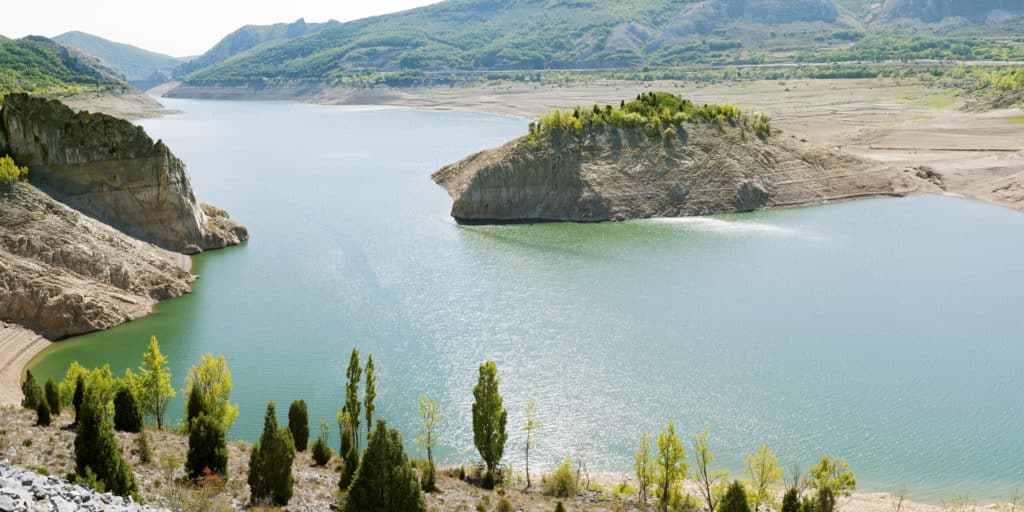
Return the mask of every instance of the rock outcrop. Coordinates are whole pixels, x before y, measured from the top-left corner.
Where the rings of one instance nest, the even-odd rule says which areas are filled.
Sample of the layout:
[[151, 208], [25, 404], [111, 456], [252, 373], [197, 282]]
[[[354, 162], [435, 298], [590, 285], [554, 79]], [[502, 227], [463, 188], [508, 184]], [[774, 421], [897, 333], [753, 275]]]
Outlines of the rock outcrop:
[[149, 314], [157, 301], [182, 295], [188, 292], [194, 277], [186, 268], [188, 258], [132, 238], [103, 223], [77, 212], [27, 183], [0, 184], [0, 319], [23, 325], [51, 339], [57, 339], [107, 328]]
[[830, 201], [875, 196], [900, 196], [938, 189], [909, 170], [881, 166], [850, 156], [813, 147], [777, 134], [764, 141], [748, 130], [730, 127], [721, 129], [705, 122], [683, 124], [678, 136], [666, 141], [650, 137], [643, 128], [598, 127], [581, 136], [555, 133], [532, 142], [524, 137], [497, 148], [478, 153], [436, 172], [432, 178], [453, 196], [452, 216], [459, 222], [474, 223], [533, 221], [576, 221], [585, 222], [656, 217], [693, 216], [822, 203]]
[[156, 509], [133, 502], [131, 499], [118, 497], [108, 493], [100, 493], [81, 485], [76, 485], [54, 476], [46, 476], [27, 470], [14, 467], [5, 460], [0, 462], [0, 511], [5, 512], [49, 510], [64, 512], [91, 512], [96, 511], [119, 512], [158, 512], [165, 509]]
[[61, 201], [134, 237], [151, 242], [169, 250], [190, 254], [240, 243], [248, 237], [245, 227], [230, 220], [225, 213], [199, 204], [190, 179], [183, 163], [160, 141], [154, 142], [141, 127], [107, 115], [73, 111], [57, 101], [33, 97], [23, 94], [12, 94], [5, 97], [0, 115], [0, 129], [6, 150], [18, 164], [29, 166], [31, 182]]

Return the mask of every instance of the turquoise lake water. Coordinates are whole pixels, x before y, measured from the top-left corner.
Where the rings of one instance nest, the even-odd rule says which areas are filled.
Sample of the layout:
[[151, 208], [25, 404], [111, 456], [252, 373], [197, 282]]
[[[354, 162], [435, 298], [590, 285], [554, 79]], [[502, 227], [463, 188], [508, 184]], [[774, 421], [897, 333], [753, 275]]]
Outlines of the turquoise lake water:
[[[259, 436], [266, 400], [275, 400], [283, 423], [288, 402], [301, 397], [309, 403], [313, 431], [321, 416], [332, 420], [343, 399], [345, 369], [352, 346], [374, 355], [378, 370], [378, 415], [401, 430], [415, 455], [416, 399], [423, 393], [438, 401], [445, 414], [439, 456], [447, 464], [475, 461], [471, 427], [472, 388], [480, 362], [496, 359], [510, 421], [506, 459], [520, 469], [526, 398], [535, 396], [544, 424], [533, 460], [550, 468], [583, 442], [591, 470], [629, 472], [641, 431], [655, 434], [671, 418], [687, 438], [708, 426], [717, 461], [738, 474], [745, 454], [767, 440], [785, 465], [808, 466], [825, 453], [847, 457], [863, 490], [887, 491], [905, 482], [912, 497], [935, 501], [963, 490], [978, 498], [1006, 498], [1024, 479], [1024, 214], [963, 199], [935, 196], [864, 201], [813, 208], [713, 217], [583, 225], [457, 226], [448, 215], [451, 199], [428, 178], [440, 166], [524, 133], [528, 120], [467, 113], [275, 103], [162, 100], [186, 113], [140, 123], [188, 163], [200, 198], [228, 211], [248, 226], [252, 239], [245, 246], [196, 256], [194, 294], [159, 304], [154, 315], [117, 328], [59, 343], [34, 362], [34, 373], [59, 377], [72, 359], [90, 366], [110, 362], [116, 373], [137, 365], [151, 335], [158, 336], [182, 388], [185, 370], [206, 352], [226, 354], [242, 413], [229, 436], [251, 440]], [[181, 391], [172, 411], [180, 417]]]

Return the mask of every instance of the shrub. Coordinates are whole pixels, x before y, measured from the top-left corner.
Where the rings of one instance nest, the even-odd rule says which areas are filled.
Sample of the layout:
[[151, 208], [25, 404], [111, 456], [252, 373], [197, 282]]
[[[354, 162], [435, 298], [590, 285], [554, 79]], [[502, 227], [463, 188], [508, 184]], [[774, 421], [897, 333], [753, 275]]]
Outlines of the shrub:
[[612, 490], [612, 496], [619, 500], [626, 500], [638, 495], [638, 490], [624, 481], [616, 485]]
[[289, 410], [289, 419], [288, 428], [292, 435], [295, 445], [297, 451], [302, 452], [306, 450], [308, 445], [309, 431], [307, 408], [306, 403], [302, 400], [292, 401]]
[[120, 388], [114, 398], [114, 428], [119, 431], [137, 433], [143, 428], [143, 421], [142, 414], [137, 401], [129, 388], [126, 384]]
[[781, 512], [799, 512], [800, 508], [800, 503], [799, 492], [794, 486], [788, 489], [783, 498]]
[[511, 503], [508, 499], [503, 497], [499, 501], [497, 507], [497, 512], [512, 512], [513, 508]]
[[318, 438], [313, 444], [311, 448], [311, 455], [316, 466], [325, 466], [330, 460], [333, 454], [333, 450], [329, 446], [322, 438]]
[[264, 429], [259, 441], [253, 448], [250, 456], [248, 482], [251, 490], [251, 501], [257, 503], [266, 501], [276, 506], [285, 506], [292, 496], [294, 480], [291, 470], [295, 452], [294, 443], [288, 430], [279, 428], [274, 403], [269, 401], [266, 411]]
[[11, 183], [25, 178], [28, 173], [27, 167], [17, 166], [10, 156], [5, 155], [0, 158], [0, 183]]
[[198, 386], [193, 386], [189, 393], [188, 399], [186, 403], [186, 416], [183, 429], [186, 433], [190, 431], [192, 422], [196, 420], [201, 415], [211, 413], [207, 407], [201, 391]]
[[437, 490], [436, 483], [436, 469], [434, 465], [431, 461], [427, 460], [422, 464], [421, 477], [421, 487], [424, 492], [432, 492]]
[[359, 456], [353, 442], [354, 434], [350, 423], [346, 423], [343, 430], [342, 441], [342, 448], [344, 453], [340, 454], [343, 460], [342, 464], [341, 475], [339, 482], [339, 486], [342, 491], [346, 491], [351, 485], [354, 477], [359, 465]]
[[59, 416], [61, 409], [59, 390], [57, 384], [51, 376], [47, 381], [45, 387], [45, 399], [52, 415]]
[[742, 485], [739, 481], [733, 481], [726, 492], [719, 505], [719, 512], [751, 512], [747, 499], [746, 493]]
[[353, 512], [427, 511], [425, 501], [415, 474], [404, 452], [401, 435], [397, 430], [387, 428], [384, 420], [378, 420], [377, 425], [371, 436], [361, 464], [354, 477], [345, 505], [345, 511]]
[[220, 478], [226, 478], [228, 473], [228, 451], [223, 423], [219, 420], [207, 414], [202, 414], [192, 421], [189, 432], [188, 450], [185, 465], [185, 471], [190, 479], [196, 480], [203, 476], [215, 475]]
[[86, 390], [80, 409], [80, 415], [74, 443], [76, 462], [76, 474], [87, 479], [91, 471], [96, 481], [102, 483], [106, 491], [122, 496], [131, 496], [138, 500], [138, 492], [132, 471], [119, 451], [112, 425], [107, 416], [106, 406], [94, 391]]
[[566, 512], [566, 510], [562, 502], [560, 501], [558, 502], [557, 502], [555, 507], [554, 512]]
[[48, 404], [46, 400], [39, 400], [36, 408], [37, 416], [37, 426], [50, 426], [51, 422], [51, 417], [50, 410]]
[[22, 383], [21, 387], [23, 398], [21, 403], [24, 408], [32, 410], [35, 410], [40, 400], [42, 400], [42, 392], [30, 370], [27, 370], [25, 379]]
[[572, 467], [571, 460], [567, 457], [554, 473], [543, 478], [543, 493], [550, 496], [565, 497], [572, 497], [576, 496], [578, 489], [578, 482], [576, 474]]
[[136, 441], [140, 462], [143, 464], [149, 464], [152, 459], [152, 453], [145, 428], [142, 428], [138, 434]]
[[84, 376], [79, 375], [75, 381], [75, 386], [72, 400], [72, 404], [75, 414], [74, 426], [77, 427], [81, 412], [81, 407], [84, 401], [85, 383]]

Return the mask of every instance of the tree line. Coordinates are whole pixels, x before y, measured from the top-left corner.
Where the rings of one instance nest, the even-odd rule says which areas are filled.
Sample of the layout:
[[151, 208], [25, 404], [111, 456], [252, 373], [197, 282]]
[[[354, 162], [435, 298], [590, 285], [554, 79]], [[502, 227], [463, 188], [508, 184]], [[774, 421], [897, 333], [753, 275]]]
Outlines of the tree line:
[[[168, 403], [176, 395], [166, 357], [153, 336], [137, 370], [127, 370], [123, 378], [114, 378], [108, 365], [90, 370], [72, 362], [60, 383], [50, 377], [41, 389], [30, 370], [22, 384], [24, 407], [36, 410], [38, 425], [46, 426], [65, 409], [73, 411], [75, 471], [71, 479], [102, 491], [140, 499], [132, 470], [118, 449], [114, 430], [135, 433], [140, 459], [145, 465], [152, 456], [145, 428], [146, 420], [158, 430], [165, 429]], [[699, 499], [685, 493], [681, 485], [691, 474], [686, 450], [671, 421], [652, 443], [651, 436], [643, 432], [634, 459], [635, 489], [623, 483], [614, 490], [615, 496], [634, 497], [643, 510], [652, 504], [660, 511], [757, 512], [771, 509], [783, 512], [834, 512], [836, 498], [849, 495], [856, 487], [856, 479], [843, 458], [825, 456], [803, 476], [796, 469], [779, 508], [774, 492], [784, 473], [767, 442], [746, 457], [744, 478], [730, 480], [726, 470], [714, 468], [707, 429], [692, 438], [693, 479], [699, 484]], [[438, 429], [443, 413], [427, 395], [419, 398], [420, 425], [416, 443], [428, 456], [421, 462], [406, 456], [401, 433], [377, 416], [377, 374], [372, 354], [362, 363], [358, 350], [353, 348], [346, 373], [343, 402], [335, 417], [338, 426], [339, 486], [345, 511], [426, 511], [424, 493], [438, 491], [434, 450], [439, 444]], [[175, 429], [188, 437], [188, 450], [183, 469], [187, 479], [196, 485], [222, 484], [228, 479], [229, 457], [226, 434], [239, 415], [238, 405], [231, 402], [232, 380], [224, 355], [205, 354], [186, 374], [184, 418]], [[333, 457], [328, 419], [320, 418], [318, 437], [310, 444], [308, 408], [302, 399], [290, 403], [287, 426], [279, 426], [274, 401], [266, 405], [263, 432], [250, 451], [247, 480], [252, 505], [286, 506], [292, 498], [295, 479], [291, 469], [297, 452], [309, 450], [315, 465], [326, 466]], [[510, 468], [502, 465], [508, 438], [508, 414], [500, 390], [497, 363], [488, 360], [479, 367], [472, 408], [473, 441], [483, 463], [475, 476], [459, 466], [456, 475], [485, 489], [512, 485]], [[568, 459], [540, 481], [543, 494], [572, 499], [579, 490], [583, 464]], [[529, 463], [542, 422], [532, 398], [525, 404], [524, 443], [526, 490], [533, 488]], [[359, 433], [364, 420], [367, 428], [365, 442]]]

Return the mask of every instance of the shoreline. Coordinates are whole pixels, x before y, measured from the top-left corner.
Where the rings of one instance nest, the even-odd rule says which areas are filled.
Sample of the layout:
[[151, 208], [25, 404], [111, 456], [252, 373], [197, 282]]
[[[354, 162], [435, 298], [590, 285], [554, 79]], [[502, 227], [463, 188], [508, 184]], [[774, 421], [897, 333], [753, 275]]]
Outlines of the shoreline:
[[21, 390], [21, 378], [29, 364], [34, 358], [53, 343], [40, 335], [22, 326], [0, 322], [0, 406], [20, 406], [22, 397]]

